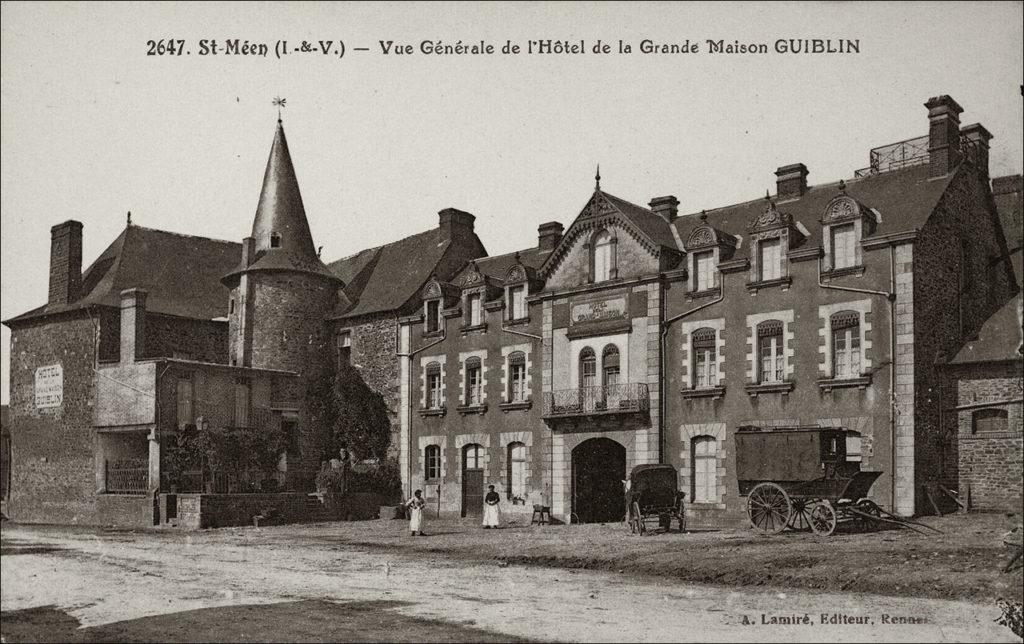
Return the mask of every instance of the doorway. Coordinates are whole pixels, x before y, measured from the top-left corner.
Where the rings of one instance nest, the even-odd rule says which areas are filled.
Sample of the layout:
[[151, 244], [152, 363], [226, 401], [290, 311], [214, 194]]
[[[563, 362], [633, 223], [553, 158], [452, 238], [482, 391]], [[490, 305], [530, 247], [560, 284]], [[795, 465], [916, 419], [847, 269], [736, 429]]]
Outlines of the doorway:
[[462, 453], [462, 517], [482, 517], [484, 477], [483, 464], [483, 447], [477, 443], [464, 446]]
[[606, 438], [593, 438], [583, 442], [572, 451], [572, 511], [582, 523], [605, 522], [615, 522], [623, 519], [625, 510], [624, 494], [622, 481], [626, 478], [626, 452], [625, 447], [613, 440]]

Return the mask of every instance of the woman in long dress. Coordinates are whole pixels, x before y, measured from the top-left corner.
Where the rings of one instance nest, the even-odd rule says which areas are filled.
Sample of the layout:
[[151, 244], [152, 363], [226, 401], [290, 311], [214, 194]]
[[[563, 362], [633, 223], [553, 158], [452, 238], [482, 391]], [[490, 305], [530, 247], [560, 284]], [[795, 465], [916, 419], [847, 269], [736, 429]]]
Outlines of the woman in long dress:
[[495, 528], [499, 527], [500, 517], [499, 511], [500, 495], [495, 492], [494, 485], [488, 485], [488, 492], [485, 496], [484, 503], [483, 528]]
[[406, 504], [410, 511], [410, 528], [411, 536], [415, 536], [419, 533], [419, 536], [425, 536], [422, 530], [423, 524], [423, 510], [426, 504], [422, 496], [422, 490], [415, 490], [413, 498], [409, 500]]

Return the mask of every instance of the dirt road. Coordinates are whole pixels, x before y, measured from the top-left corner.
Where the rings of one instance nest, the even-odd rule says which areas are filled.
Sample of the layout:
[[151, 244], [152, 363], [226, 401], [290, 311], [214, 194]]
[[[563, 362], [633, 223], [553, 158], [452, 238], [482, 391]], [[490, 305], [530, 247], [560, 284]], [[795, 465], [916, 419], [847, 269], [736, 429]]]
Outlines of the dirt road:
[[[274, 528], [207, 531], [199, 533], [119, 533], [80, 529], [11, 527], [3, 526], [1, 634], [4, 640], [152, 641], [215, 640], [227, 641], [320, 640], [491, 641], [517, 639], [607, 641], [1018, 641], [1008, 629], [993, 622], [1001, 614], [997, 606], [938, 600], [759, 589], [750, 591], [679, 583], [670, 580], [613, 573], [469, 563], [426, 554], [415, 556], [366, 551], [318, 537], [286, 544], [274, 538]], [[778, 624], [806, 618], [811, 624]], [[920, 623], [891, 624], [900, 620]]]

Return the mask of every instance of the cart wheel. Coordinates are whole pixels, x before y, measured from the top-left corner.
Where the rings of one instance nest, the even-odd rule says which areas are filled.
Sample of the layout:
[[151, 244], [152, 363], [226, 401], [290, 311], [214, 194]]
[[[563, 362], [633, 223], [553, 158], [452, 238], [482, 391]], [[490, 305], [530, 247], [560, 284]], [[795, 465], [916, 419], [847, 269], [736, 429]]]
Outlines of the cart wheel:
[[814, 533], [820, 536], [828, 536], [834, 533], [837, 523], [837, 518], [835, 510], [828, 501], [824, 501], [815, 505], [811, 513], [811, 527]]
[[793, 498], [792, 501], [793, 512], [790, 520], [789, 527], [801, 531], [807, 531], [811, 529], [811, 514], [816, 501], [815, 499]]
[[747, 497], [747, 513], [752, 525], [757, 529], [766, 534], [778, 534], [789, 524], [792, 513], [792, 507], [789, 496], [781, 487], [774, 483], [767, 482], [756, 485]]

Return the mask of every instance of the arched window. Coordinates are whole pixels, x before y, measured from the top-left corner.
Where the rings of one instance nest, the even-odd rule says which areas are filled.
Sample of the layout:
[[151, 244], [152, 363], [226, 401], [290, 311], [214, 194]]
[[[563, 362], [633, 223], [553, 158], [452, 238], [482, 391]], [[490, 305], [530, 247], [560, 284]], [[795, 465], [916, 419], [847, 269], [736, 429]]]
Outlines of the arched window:
[[717, 484], [717, 471], [718, 467], [717, 450], [717, 441], [714, 437], [705, 435], [693, 438], [691, 442], [692, 452], [692, 471], [693, 491], [692, 498], [694, 503], [718, 503]]
[[833, 379], [844, 379], [857, 378], [861, 376], [860, 314], [855, 311], [842, 311], [831, 316], [830, 323], [832, 336], [833, 362]]
[[278, 248], [281, 246], [282, 236], [278, 233], [275, 232], [271, 234], [270, 240], [270, 244], [271, 248]]
[[593, 282], [606, 281], [613, 278], [614, 264], [614, 243], [611, 234], [606, 230], [601, 230], [595, 234], [592, 239], [593, 273]]
[[482, 404], [482, 372], [481, 361], [479, 357], [469, 357], [465, 363], [465, 404], [468, 406], [477, 406]]
[[439, 445], [427, 445], [424, 451], [424, 476], [426, 480], [437, 480], [441, 478], [441, 450]]
[[526, 447], [524, 443], [520, 442], [511, 442], [507, 448], [507, 495], [510, 499], [514, 497], [525, 498], [526, 494], [525, 484], [526, 480]]
[[717, 387], [717, 358], [716, 331], [711, 328], [702, 328], [693, 332], [691, 338], [693, 361], [693, 378], [692, 387], [697, 388]]
[[463, 465], [465, 470], [474, 470], [483, 468], [483, 449], [481, 445], [473, 443], [465, 446], [463, 450]]
[[593, 349], [588, 346], [583, 349], [579, 355], [579, 384], [580, 388], [597, 386], [597, 363], [596, 356]]
[[972, 414], [972, 433], [1008, 432], [1008, 412], [1003, 409], [992, 409], [976, 409]]
[[509, 384], [508, 399], [509, 402], [522, 402], [526, 401], [528, 397], [528, 393], [526, 385], [526, 361], [524, 352], [512, 352], [508, 358], [508, 380]]
[[620, 354], [617, 346], [611, 344], [604, 347], [602, 358], [602, 372], [603, 380], [602, 384], [607, 387], [619, 384], [620, 370]]
[[431, 362], [426, 367], [426, 395], [427, 408], [434, 409], [440, 409], [442, 405], [441, 368], [439, 363], [435, 362]]
[[775, 320], [760, 323], [757, 327], [757, 336], [759, 363], [758, 378], [759, 383], [783, 383], [784, 377], [785, 353], [783, 339], [783, 326], [782, 322]]

